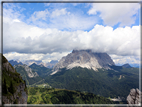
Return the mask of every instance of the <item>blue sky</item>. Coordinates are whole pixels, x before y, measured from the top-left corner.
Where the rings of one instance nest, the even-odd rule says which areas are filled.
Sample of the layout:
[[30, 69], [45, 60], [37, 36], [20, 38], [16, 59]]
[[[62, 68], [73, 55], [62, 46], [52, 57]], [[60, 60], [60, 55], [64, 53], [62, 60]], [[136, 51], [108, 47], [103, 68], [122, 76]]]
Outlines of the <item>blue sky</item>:
[[[102, 18], [100, 16], [100, 11], [96, 11], [96, 14], [89, 14], [88, 11], [92, 8], [91, 3], [4, 3], [3, 5], [4, 9], [8, 9], [9, 7], [13, 7], [13, 10], [19, 12], [22, 16], [23, 17], [19, 16], [18, 18], [21, 18], [19, 19], [27, 24], [32, 25], [39, 27], [46, 28], [56, 28], [64, 31], [65, 30], [71, 31], [80, 30], [89, 31], [97, 24], [105, 26], [109, 25], [110, 26], [114, 28], [112, 29], [115, 29], [121, 26], [122, 27], [126, 27], [124, 26], [129, 25], [130, 27], [139, 25], [139, 10], [138, 8], [137, 12], [131, 15], [131, 19], [135, 19], [133, 23], [130, 22], [130, 24], [120, 25], [122, 23], [121, 21], [117, 21], [113, 24], [106, 24]], [[60, 19], [62, 22], [66, 20], [66, 18], [72, 18], [70, 17], [75, 17], [77, 22], [78, 21], [80, 25], [81, 23], [82, 25], [83, 21], [88, 21], [88, 24], [90, 21], [90, 24], [86, 27], [74, 27], [70, 25], [66, 26], [60, 28], [59, 26], [55, 24], [56, 20]], [[32, 15], [34, 18], [37, 17], [39, 18], [34, 19], [36, 20], [36, 22], [44, 23], [43, 25], [37, 24], [31, 19], [30, 19]], [[41, 12], [45, 13], [46, 11], [46, 9], [48, 13], [44, 16], [39, 17], [38, 16], [38, 13]], [[53, 17], [52, 13], [56, 11], [57, 13], [57, 11], [60, 12], [60, 15], [55, 17]], [[79, 20], [82, 19], [84, 20]], [[83, 25], [85, 26], [84, 23]], [[123, 2], [122, 4], [124, 4]], [[14, 7], [12, 6], [16, 6]], [[68, 16], [67, 14], [68, 12]], [[33, 16], [35, 15], [35, 17]], [[44, 18], [46, 19], [43, 19]], [[50, 27], [51, 26], [53, 27]]]
[[111, 55], [115, 63], [125, 63], [128, 61], [131, 63], [130, 59], [132, 59], [132, 63], [139, 63], [140, 49], [140, 27], [139, 23], [140, 17], [140, 4], [136, 3], [3, 3], [3, 23], [4, 35], [3, 43], [4, 41], [3, 47], [3, 51], [6, 56], [9, 60], [13, 58], [14, 59], [18, 59], [25, 60], [31, 59], [42, 60], [43, 62], [47, 62], [51, 60], [59, 60], [63, 56], [67, 55], [71, 51], [74, 49], [86, 49], [90, 48], [95, 52], [106, 52]]

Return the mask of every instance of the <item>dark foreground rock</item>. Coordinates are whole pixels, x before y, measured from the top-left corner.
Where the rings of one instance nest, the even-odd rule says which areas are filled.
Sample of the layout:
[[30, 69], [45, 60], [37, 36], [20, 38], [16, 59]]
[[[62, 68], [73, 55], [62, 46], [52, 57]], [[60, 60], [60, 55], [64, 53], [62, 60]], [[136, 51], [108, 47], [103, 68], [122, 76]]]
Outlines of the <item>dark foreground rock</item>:
[[3, 55], [1, 55], [2, 57], [2, 104], [27, 104], [27, 100], [28, 96], [26, 84], [24, 80], [22, 78], [19, 73], [17, 73], [15, 69], [13, 67], [7, 60]]

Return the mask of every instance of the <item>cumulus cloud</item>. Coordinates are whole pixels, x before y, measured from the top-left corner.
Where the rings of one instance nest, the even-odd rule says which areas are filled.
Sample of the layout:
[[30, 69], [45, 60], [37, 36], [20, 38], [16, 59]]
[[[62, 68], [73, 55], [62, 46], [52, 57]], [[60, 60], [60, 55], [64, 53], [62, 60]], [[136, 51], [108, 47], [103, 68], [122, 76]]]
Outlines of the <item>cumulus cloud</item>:
[[114, 55], [110, 55], [113, 60], [114, 61], [116, 65], [120, 65], [128, 63], [131, 64], [138, 64], [136, 65], [140, 64], [140, 56], [122, 56], [116, 55], [112, 54]]
[[140, 4], [136, 3], [96, 3], [92, 4], [92, 7], [88, 12], [89, 15], [95, 15], [99, 12], [100, 13], [99, 18], [100, 16], [103, 20], [105, 24], [110, 25], [112, 26], [117, 24], [120, 23], [120, 26], [126, 26], [131, 25], [135, 23], [136, 16], [138, 13], [138, 9], [140, 8]]
[[113, 29], [112, 27], [108, 26], [105, 27], [101, 25], [95, 25], [93, 29], [87, 32], [88, 31], [82, 31], [80, 30], [71, 32], [69, 31], [63, 31], [56, 29], [48, 29], [50, 28], [44, 29], [40, 28], [29, 25], [24, 24], [26, 23], [14, 21], [4, 19], [4, 24], [3, 31], [4, 29], [3, 45], [4, 53], [12, 52], [25, 53], [42, 53], [46, 54], [47, 53], [71, 51], [73, 49], [92, 49], [96, 52], [106, 52], [110, 54], [125, 55], [140, 55], [140, 26], [127, 27], [123, 28], [121, 27], [114, 30]]
[[[95, 16], [91, 16], [91, 14], [98, 14], [94, 12], [100, 11], [100, 16], [106, 24], [113, 25], [119, 22], [122, 24], [129, 24], [124, 21], [127, 18], [131, 25], [133, 18], [132, 16], [136, 14], [136, 10], [140, 7], [134, 7], [130, 5], [128, 7], [133, 13], [128, 12], [126, 8], [122, 14], [119, 13], [119, 16], [123, 16], [123, 18], [117, 18], [118, 14], [114, 14], [108, 13], [110, 16], [105, 14], [110, 10], [113, 11], [112, 13], [116, 10], [111, 10], [108, 5], [108, 10], [101, 10], [99, 6], [95, 6], [95, 11], [93, 10], [94, 6], [93, 4], [92, 10], [89, 11], [90, 17], [83, 17], [79, 14], [73, 14], [69, 12], [66, 8], [61, 9], [57, 9], [52, 12], [48, 10], [34, 12], [28, 22], [37, 23], [34, 25], [29, 25], [23, 22], [20, 17], [25, 17], [21, 15], [20, 16], [19, 12], [15, 13], [14, 10], [4, 10], [5, 15], [3, 19], [3, 50], [4, 54], [9, 60], [13, 59], [26, 60], [41, 60], [44, 62], [48, 62], [51, 60], [58, 60], [62, 57], [65, 56], [74, 49], [91, 49], [95, 52], [106, 52], [109, 54], [114, 54], [117, 56], [111, 55], [115, 63], [119, 63], [119, 62], [123, 63], [129, 61], [129, 62], [134, 61], [132, 62], [138, 63], [137, 56], [140, 56], [140, 26], [136, 26], [130, 27], [127, 26], [123, 27], [119, 27], [114, 30], [113, 27], [96, 24], [97, 20]], [[49, 26], [44, 28], [40, 28], [35, 26], [37, 24], [43, 26]], [[89, 29], [92, 25], [92, 29], [88, 31], [84, 31], [84, 29]], [[111, 19], [112, 17], [115, 18], [116, 16], [116, 20]], [[125, 17], [126, 13], [129, 18]], [[48, 20], [51, 20], [49, 25]], [[6, 14], [5, 12], [11, 12]], [[46, 22], [39, 21], [43, 20]], [[131, 61], [127, 59], [132, 59]], [[69, 29], [74, 31], [67, 30]]]
[[27, 60], [38, 60], [36, 61], [41, 60], [43, 61], [41, 62], [47, 63], [51, 61], [52, 60], [60, 60], [61, 58], [62, 57], [67, 55], [68, 54], [70, 53], [68, 52], [61, 52], [63, 53], [56, 52], [51, 53], [53, 54], [46, 53], [48, 54], [35, 54], [37, 53], [33, 54], [21, 53], [13, 52], [9, 52], [11, 53], [7, 53], [3, 55], [9, 60], [18, 60], [23, 62]]

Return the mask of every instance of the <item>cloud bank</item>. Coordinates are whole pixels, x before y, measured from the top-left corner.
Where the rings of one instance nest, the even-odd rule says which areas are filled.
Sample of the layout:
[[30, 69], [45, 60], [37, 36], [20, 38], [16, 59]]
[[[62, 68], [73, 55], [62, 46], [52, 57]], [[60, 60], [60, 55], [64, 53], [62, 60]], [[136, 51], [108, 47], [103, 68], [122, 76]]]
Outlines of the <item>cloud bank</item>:
[[49, 29], [51, 28], [44, 29], [29, 25], [19, 21], [11, 20], [4, 19], [4, 28], [3, 26], [4, 32], [3, 43], [4, 53], [12, 52], [25, 53], [44, 53], [42, 54], [57, 52], [65, 52], [70, 51], [73, 49], [91, 49], [95, 51], [96, 52], [106, 52], [110, 54], [125, 55], [140, 55], [140, 26], [127, 27], [127, 26], [124, 28], [120, 27], [114, 30], [113, 29], [113, 28], [109, 26], [95, 25], [93, 29], [87, 32], [88, 31], [83, 31], [79, 30], [71, 32], [69, 31], [63, 31], [56, 29]]
[[[39, 9], [30, 13], [25, 8], [21, 7], [17, 4], [5, 4], [3, 10], [4, 15], [3, 22], [3, 50], [4, 54], [9, 60], [13, 59], [26, 60], [30, 60], [34, 59], [37, 60], [41, 60], [44, 62], [48, 62], [51, 60], [58, 60], [62, 57], [67, 55], [69, 53], [74, 49], [91, 49], [95, 52], [106, 52], [111, 55], [115, 63], [125, 63], [129, 62], [134, 63], [139, 63], [140, 59], [140, 27], [137, 23], [135, 26], [132, 26], [135, 22], [138, 15], [139, 8], [140, 5], [135, 3], [113, 4], [114, 3], [109, 4], [105, 3], [106, 4], [100, 3], [94, 4], [88, 5], [90, 4], [81, 5], [83, 4], [71, 4], [76, 7], [79, 6], [83, 6], [80, 8], [85, 10], [79, 10], [79, 8], [73, 8], [75, 7], [68, 8], [68, 5], [66, 3], [62, 8], [56, 4], [54, 7], [52, 3], [45, 6], [45, 7], [49, 7], [41, 10]], [[26, 10], [28, 13], [27, 15], [22, 12]], [[49, 6], [56, 8], [50, 10]], [[120, 24], [114, 30], [114, 26]], [[69, 9], [74, 9], [74, 12]], [[81, 8], [85, 6], [85, 8]]]

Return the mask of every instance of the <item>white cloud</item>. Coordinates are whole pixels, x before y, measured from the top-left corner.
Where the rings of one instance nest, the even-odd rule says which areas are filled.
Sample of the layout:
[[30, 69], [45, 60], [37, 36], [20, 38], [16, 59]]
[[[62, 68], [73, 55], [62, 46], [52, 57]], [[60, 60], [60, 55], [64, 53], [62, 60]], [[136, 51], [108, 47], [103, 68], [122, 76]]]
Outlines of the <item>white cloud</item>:
[[57, 9], [50, 11], [52, 10], [48, 11], [47, 9], [43, 11], [35, 11], [27, 21], [29, 24], [37, 25], [35, 26], [46, 28], [56, 28], [62, 30], [64, 29], [72, 31], [77, 30], [84, 30], [84, 29], [86, 30], [91, 28], [96, 22], [97, 24], [98, 19], [94, 16], [90, 17], [92, 16], [86, 17], [88, 16], [84, 16], [79, 13], [75, 13], [75, 14], [68, 11], [67, 10], [66, 8], [61, 8], [63, 9]]
[[45, 53], [62, 52], [69, 51], [73, 49], [88, 49], [88, 48], [92, 49], [97, 52], [106, 52], [110, 54], [125, 55], [140, 55], [140, 26], [133, 26], [132, 28], [128, 27], [122, 28], [121, 27], [114, 30], [113, 29], [112, 27], [108, 26], [105, 27], [101, 25], [95, 25], [93, 29], [88, 32], [86, 31], [76, 31], [72, 32], [68, 31], [62, 31], [55, 29], [44, 29], [29, 25], [26, 24], [22, 22], [16, 22], [11, 20], [5, 19], [4, 20], [4, 24], [3, 31], [4, 29], [3, 42], [3, 46], [4, 52], [9, 52], [30, 53], [42, 53], [47, 54]]
[[35, 11], [31, 16], [28, 21], [33, 21], [33, 22], [40, 19], [45, 20], [46, 20], [47, 16], [48, 18], [49, 13], [48, 9], [43, 10], [45, 11]]
[[115, 62], [116, 66], [117, 64], [120, 65], [128, 63], [131, 64], [140, 64], [140, 56], [124, 56], [114, 55], [110, 55], [114, 62]]
[[26, 17], [22, 14], [20, 13], [25, 10], [25, 8], [21, 8], [18, 4], [8, 3], [3, 3], [3, 16], [6, 17], [13, 19], [17, 19], [22, 20]]
[[7, 53], [3, 55], [9, 60], [18, 60], [22, 62], [26, 61], [27, 60], [42, 60], [42, 62], [47, 63], [51, 61], [52, 60], [60, 60], [60, 58], [67, 55], [68, 54], [70, 53], [68, 52], [64, 52], [60, 53], [58, 52], [54, 52], [51, 54], [46, 53], [48, 54], [28, 54], [24, 53], [10, 52], [11, 53]]
[[[20, 16], [19, 12], [17, 13], [12, 14], [14, 10], [9, 10], [12, 12], [6, 14], [3, 19], [4, 20], [3, 33], [4, 33], [3, 38], [3, 50], [5, 54], [6, 58], [11, 59], [27, 60], [33, 59], [38, 60], [42, 60], [46, 62], [50, 61], [51, 59], [55, 60], [57, 59], [58, 60], [63, 56], [67, 55], [70, 50], [75, 49], [92, 49], [96, 52], [106, 52], [109, 54], [114, 54], [118, 56], [140, 56], [140, 26], [127, 27], [127, 26], [123, 28], [121, 27], [118, 28], [114, 30], [111, 26], [93, 25], [96, 23], [97, 19], [94, 18], [96, 17], [83, 17], [77, 14], [73, 14], [69, 13], [64, 7], [64, 9], [56, 10], [52, 12], [50, 12], [46, 9], [45, 11], [40, 11], [36, 12], [31, 16], [30, 20], [37, 24], [39, 24], [43, 26], [50, 26], [50, 28], [42, 28], [36, 27], [32, 25], [28, 25], [20, 20]], [[111, 22], [111, 17], [106, 17], [104, 13], [102, 12], [102, 17], [104, 17], [107, 24], [108, 23], [113, 24], [118, 22], [119, 21], [123, 22], [121, 18], [121, 21], [119, 18], [115, 20]], [[122, 63], [127, 62], [127, 59], [133, 59], [135, 60], [136, 57], [128, 57], [126, 58], [122, 57], [122, 59], [118, 58], [113, 58], [116, 63], [120, 62]], [[38, 21], [41, 19], [47, 21], [47, 17], [51, 17], [51, 13], [53, 16], [51, 22], [49, 25], [44, 22]], [[83, 31], [84, 29], [88, 29], [90, 26], [95, 26], [89, 31]], [[74, 31], [61, 31], [61, 30], [66, 28], [67, 29], [75, 30]], [[128, 13], [126, 12], [122, 12], [125, 17], [124, 13]], [[126, 14], [129, 16], [132, 14], [128, 12], [130, 15]], [[57, 14], [58, 10], [59, 11], [61, 12]], [[4, 11], [8, 13], [8, 10]], [[135, 12], [136, 11], [131, 12], [134, 14]], [[17, 52], [12, 54], [11, 52]], [[133, 62], [137, 62], [138, 60], [134, 61]], [[113, 14], [111, 14], [112, 16], [113, 18]], [[91, 21], [95, 19], [95, 21]], [[114, 16], [117, 15], [116, 13]]]
[[112, 26], [118, 24], [116, 23], [120, 23], [120, 26], [130, 25], [135, 23], [136, 16], [132, 16], [135, 15], [139, 14], [138, 13], [138, 9], [140, 8], [140, 4], [136, 3], [96, 3], [92, 4], [92, 7], [88, 12], [89, 15], [96, 15], [98, 11], [99, 13], [100, 11], [100, 15], [99, 15], [103, 20], [105, 24], [110, 25]]
[[58, 17], [59, 16], [68, 14], [69, 16], [70, 12], [68, 12], [67, 13], [66, 8], [64, 8], [60, 10], [58, 9], [57, 9], [51, 13], [51, 17]]
[[16, 19], [14, 19], [13, 22], [22, 22], [20, 20]]

